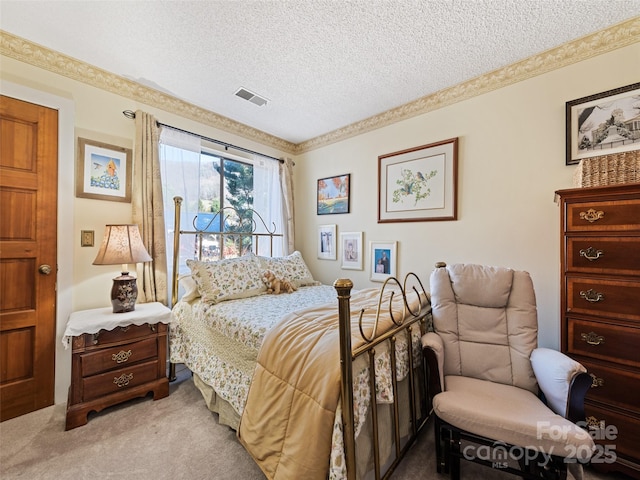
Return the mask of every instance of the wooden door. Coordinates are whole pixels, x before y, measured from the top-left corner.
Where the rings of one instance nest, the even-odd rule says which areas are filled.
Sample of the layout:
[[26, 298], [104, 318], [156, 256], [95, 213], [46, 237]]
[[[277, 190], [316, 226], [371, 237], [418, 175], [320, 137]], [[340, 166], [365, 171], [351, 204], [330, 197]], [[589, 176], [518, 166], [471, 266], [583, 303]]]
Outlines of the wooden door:
[[54, 373], [56, 320], [56, 264], [58, 114], [55, 110], [0, 95], [0, 420], [5, 420], [54, 404]]

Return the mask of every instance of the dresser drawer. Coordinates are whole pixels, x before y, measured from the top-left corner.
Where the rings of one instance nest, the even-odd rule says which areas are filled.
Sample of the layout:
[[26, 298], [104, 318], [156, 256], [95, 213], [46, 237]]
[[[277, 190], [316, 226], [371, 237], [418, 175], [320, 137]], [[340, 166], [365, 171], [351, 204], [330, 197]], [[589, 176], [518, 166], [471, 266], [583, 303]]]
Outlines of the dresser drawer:
[[132, 387], [156, 380], [158, 376], [158, 369], [157, 360], [153, 361], [121, 368], [116, 370], [82, 379], [83, 397], [83, 401], [86, 401], [128, 389]]
[[598, 273], [610, 273], [618, 275], [640, 275], [640, 237], [566, 237], [566, 268], [567, 272]]
[[568, 318], [568, 352], [573, 355], [578, 355], [605, 360], [620, 364], [635, 366], [640, 366], [640, 347], [638, 343], [638, 335], [640, 335], [640, 328], [605, 324], [597, 322], [592, 322]]
[[573, 277], [567, 276], [567, 312], [572, 313], [577, 313], [631, 320], [640, 322], [640, 283], [631, 281], [604, 280], [599, 278]]
[[598, 232], [615, 231], [626, 230], [624, 231], [640, 230], [640, 199], [625, 199], [599, 202], [567, 203], [566, 206], [565, 229], [568, 232], [587, 231]]
[[157, 353], [157, 340], [155, 336], [144, 340], [83, 354], [80, 355], [81, 375], [84, 377], [103, 372], [129, 364], [137, 363], [146, 359], [156, 357]]
[[[591, 435], [597, 437], [593, 440], [600, 445], [608, 445], [615, 448], [616, 455], [627, 457], [636, 457], [638, 453], [638, 447], [640, 444], [640, 418], [623, 414], [619, 412], [601, 408], [586, 401], [585, 406], [585, 412], [588, 424], [609, 427], [604, 429], [598, 429], [597, 433], [591, 430]], [[617, 434], [613, 433], [611, 427], [615, 427]]]
[[591, 362], [581, 360], [581, 363], [587, 368], [587, 372], [592, 376], [593, 380], [592, 386], [587, 395], [587, 399], [610, 405], [614, 405], [626, 409], [633, 411], [640, 405], [640, 372], [636, 370], [635, 372], [601, 365]]

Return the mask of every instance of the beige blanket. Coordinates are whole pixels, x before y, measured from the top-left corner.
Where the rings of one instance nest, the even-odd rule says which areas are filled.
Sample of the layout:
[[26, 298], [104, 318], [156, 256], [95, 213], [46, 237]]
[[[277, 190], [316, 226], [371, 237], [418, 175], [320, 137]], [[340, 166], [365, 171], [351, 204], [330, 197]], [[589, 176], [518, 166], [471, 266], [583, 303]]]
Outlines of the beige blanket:
[[[238, 438], [269, 479], [326, 479], [329, 464], [334, 417], [340, 396], [340, 369], [338, 311], [337, 304], [314, 307], [287, 315], [276, 327], [267, 334], [262, 345], [238, 432]], [[361, 309], [365, 310], [363, 320], [366, 335], [370, 335], [375, 320], [379, 289], [365, 289], [354, 294], [350, 301], [351, 311], [352, 347], [356, 348], [363, 343], [359, 332], [358, 319]], [[395, 295], [394, 300], [394, 317], [399, 318], [402, 313], [401, 295]], [[377, 334], [391, 328], [390, 320], [386, 314], [379, 322]], [[383, 310], [388, 311], [388, 301]]]

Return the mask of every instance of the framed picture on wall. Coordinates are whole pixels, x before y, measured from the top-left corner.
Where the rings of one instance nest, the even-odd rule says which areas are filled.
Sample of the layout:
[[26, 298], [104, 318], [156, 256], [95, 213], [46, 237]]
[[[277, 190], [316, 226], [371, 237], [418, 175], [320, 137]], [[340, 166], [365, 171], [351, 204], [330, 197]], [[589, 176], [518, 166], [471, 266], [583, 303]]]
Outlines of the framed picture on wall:
[[458, 139], [454, 138], [434, 143], [379, 156], [378, 161], [378, 223], [448, 220], [457, 220], [457, 151]]
[[350, 213], [350, 173], [321, 179], [317, 180], [317, 215]]
[[132, 150], [125, 148], [83, 138], [78, 138], [78, 153], [76, 175], [76, 197], [131, 203], [131, 195]]
[[373, 281], [383, 282], [388, 278], [397, 276], [396, 275], [397, 242], [382, 242], [372, 241], [370, 244], [370, 266], [371, 270], [370, 279]]
[[342, 269], [363, 270], [363, 232], [346, 232], [340, 234], [340, 241], [342, 262], [341, 267]]
[[320, 225], [318, 228], [318, 258], [328, 260], [337, 260], [336, 233], [336, 224], [333, 225]]
[[593, 95], [566, 102], [566, 165], [576, 164], [585, 158], [625, 152], [640, 149], [640, 82]]

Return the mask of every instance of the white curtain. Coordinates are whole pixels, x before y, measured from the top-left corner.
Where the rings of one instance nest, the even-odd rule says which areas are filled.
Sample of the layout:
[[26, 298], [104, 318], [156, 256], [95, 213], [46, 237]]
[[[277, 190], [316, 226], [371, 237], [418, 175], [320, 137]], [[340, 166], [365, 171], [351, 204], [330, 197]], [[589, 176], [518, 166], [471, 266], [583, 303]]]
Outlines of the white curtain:
[[[279, 173], [279, 162], [256, 155], [252, 160], [254, 171], [254, 210], [263, 218], [254, 218], [257, 233], [284, 233], [286, 224], [283, 219], [283, 199]], [[266, 256], [283, 256], [288, 253], [285, 236], [281, 237], [274, 237], [273, 252], [267, 238], [259, 238], [256, 254]]]
[[294, 227], [294, 200], [293, 177], [293, 170], [294, 162], [289, 158], [285, 158], [279, 165], [279, 170], [281, 190], [282, 204], [283, 228], [285, 247], [287, 249], [285, 253], [289, 254], [293, 252], [295, 248]]
[[[163, 188], [164, 208], [164, 214], [166, 229], [166, 245], [168, 273], [169, 293], [173, 292], [173, 251], [175, 216], [174, 197], [182, 197], [180, 225], [180, 230], [193, 230], [193, 217], [197, 215], [200, 192], [200, 163], [201, 141], [200, 137], [168, 128], [161, 127], [160, 131], [159, 146], [159, 154]], [[182, 236], [181, 241], [181, 252], [178, 270], [180, 274], [187, 272], [186, 258], [192, 258], [195, 251], [195, 236]]]

